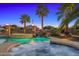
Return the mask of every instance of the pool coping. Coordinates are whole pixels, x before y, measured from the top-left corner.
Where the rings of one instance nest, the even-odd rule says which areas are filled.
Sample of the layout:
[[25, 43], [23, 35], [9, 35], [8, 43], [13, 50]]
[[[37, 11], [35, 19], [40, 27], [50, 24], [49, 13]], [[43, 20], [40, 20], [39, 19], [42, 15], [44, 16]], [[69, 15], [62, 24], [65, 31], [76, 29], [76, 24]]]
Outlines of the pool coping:
[[0, 45], [0, 56], [10, 56], [9, 50], [14, 47], [21, 45], [20, 43], [12, 42], [6, 42], [8, 43], [4, 43], [1, 47]]
[[72, 41], [68, 39], [62, 39], [54, 37], [50, 37], [50, 42], [52, 43], [65, 45], [70, 46], [74, 48], [79, 49], [79, 42]]

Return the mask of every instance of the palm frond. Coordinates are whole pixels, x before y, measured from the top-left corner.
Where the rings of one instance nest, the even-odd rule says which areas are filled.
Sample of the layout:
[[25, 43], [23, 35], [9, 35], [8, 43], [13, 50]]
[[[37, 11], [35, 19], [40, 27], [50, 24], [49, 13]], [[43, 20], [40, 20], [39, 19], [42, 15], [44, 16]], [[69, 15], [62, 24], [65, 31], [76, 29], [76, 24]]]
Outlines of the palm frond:
[[62, 15], [59, 15], [57, 20], [59, 21], [62, 17]]
[[56, 12], [56, 15], [58, 15], [62, 14], [62, 12]]
[[23, 25], [24, 22], [30, 22], [30, 16], [26, 15], [28, 14], [23, 14], [24, 15], [21, 15], [20, 21]]
[[79, 23], [79, 18], [78, 18], [75, 23], [74, 26], [76, 27]]
[[36, 15], [41, 16], [47, 16], [49, 12], [47, 7], [43, 4], [42, 4], [38, 5], [38, 6], [36, 10]]

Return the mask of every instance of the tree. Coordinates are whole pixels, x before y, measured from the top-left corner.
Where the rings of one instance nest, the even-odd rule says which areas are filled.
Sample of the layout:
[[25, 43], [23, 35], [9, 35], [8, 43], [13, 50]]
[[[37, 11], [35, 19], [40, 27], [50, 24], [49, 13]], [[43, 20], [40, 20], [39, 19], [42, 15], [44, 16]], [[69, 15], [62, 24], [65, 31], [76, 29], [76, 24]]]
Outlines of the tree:
[[44, 29], [52, 30], [56, 28], [52, 26], [45, 26]]
[[24, 33], [26, 33], [26, 23], [29, 22], [30, 22], [30, 16], [29, 16], [25, 14], [24, 14], [22, 15], [21, 16], [20, 21], [23, 25], [24, 23]]
[[10, 25], [11, 29], [11, 32], [16, 32], [17, 29], [17, 25]]
[[41, 26], [43, 30], [44, 18], [44, 17], [48, 15], [48, 11], [49, 12], [47, 7], [43, 4], [41, 4], [37, 7], [36, 14], [37, 15], [40, 17], [41, 17], [42, 22]]
[[[70, 22], [71, 22], [73, 17], [71, 18], [71, 14], [73, 15], [72, 13], [75, 11], [75, 6], [77, 5], [73, 3], [70, 4], [69, 2], [67, 5], [65, 2], [64, 4], [61, 4], [61, 6], [58, 8], [59, 11], [56, 13], [58, 15], [58, 20], [60, 20], [61, 19], [61, 24], [60, 24], [60, 28], [64, 28], [66, 37], [69, 34], [69, 26], [68, 26]], [[75, 14], [75, 13], [74, 14]], [[75, 17], [75, 16], [74, 16]], [[71, 18], [71, 19], [70, 19]]]

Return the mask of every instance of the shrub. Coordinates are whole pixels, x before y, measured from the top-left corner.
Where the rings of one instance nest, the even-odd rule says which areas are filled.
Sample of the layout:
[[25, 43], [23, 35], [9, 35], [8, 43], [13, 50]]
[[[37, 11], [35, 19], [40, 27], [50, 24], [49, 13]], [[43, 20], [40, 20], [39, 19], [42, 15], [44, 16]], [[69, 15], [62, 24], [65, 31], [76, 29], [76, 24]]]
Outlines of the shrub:
[[59, 36], [59, 35], [58, 31], [54, 30], [51, 32], [51, 36]]

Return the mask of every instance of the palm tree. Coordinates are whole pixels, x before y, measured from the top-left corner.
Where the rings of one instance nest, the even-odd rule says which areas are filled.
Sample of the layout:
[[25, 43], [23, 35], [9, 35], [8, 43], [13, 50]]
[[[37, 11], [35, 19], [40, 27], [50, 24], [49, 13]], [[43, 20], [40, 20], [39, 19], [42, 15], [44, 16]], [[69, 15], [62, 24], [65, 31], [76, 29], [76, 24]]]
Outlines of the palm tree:
[[69, 33], [69, 27], [68, 26], [71, 21], [70, 18], [70, 16], [74, 10], [74, 9], [76, 5], [77, 4], [70, 3], [72, 4], [68, 3], [69, 4], [64, 3], [66, 4], [61, 4], [61, 6], [57, 9], [60, 11], [55, 14], [59, 15], [58, 18], [59, 21], [61, 18], [61, 24], [60, 25], [62, 29], [64, 27], [66, 37]]
[[67, 19], [69, 20], [63, 20], [65, 21], [62, 23], [67, 22], [69, 25], [70, 22], [75, 21], [76, 21], [74, 24], [74, 30], [77, 31], [77, 29], [76, 28], [79, 23], [79, 5], [78, 4], [74, 4], [74, 7], [72, 11], [68, 16]]
[[78, 18], [75, 23], [74, 25], [76, 28], [79, 24], [79, 18]]
[[43, 4], [41, 4], [37, 7], [36, 14], [36, 16], [37, 14], [40, 18], [41, 16], [42, 22], [41, 26], [43, 30], [44, 18], [44, 17], [48, 15], [48, 11], [49, 12], [47, 7]]
[[20, 21], [23, 25], [24, 23], [24, 34], [26, 31], [26, 23], [29, 22], [30, 22], [30, 16], [29, 16], [25, 14], [24, 14], [22, 15], [21, 16]]

